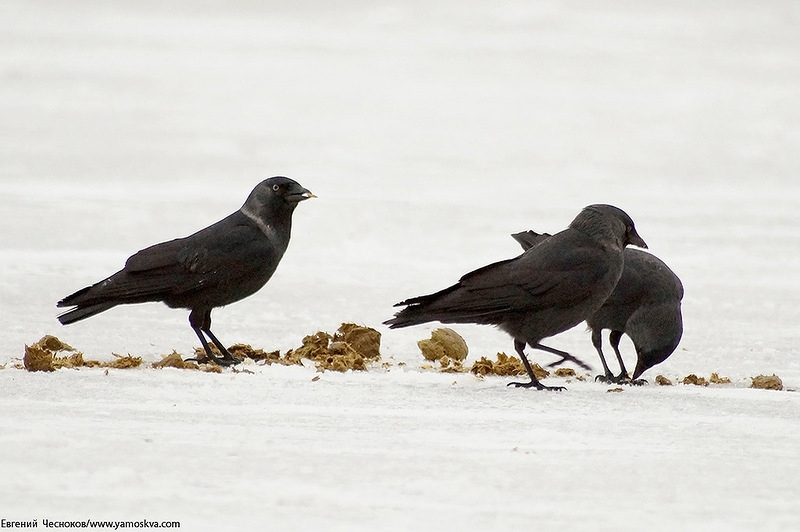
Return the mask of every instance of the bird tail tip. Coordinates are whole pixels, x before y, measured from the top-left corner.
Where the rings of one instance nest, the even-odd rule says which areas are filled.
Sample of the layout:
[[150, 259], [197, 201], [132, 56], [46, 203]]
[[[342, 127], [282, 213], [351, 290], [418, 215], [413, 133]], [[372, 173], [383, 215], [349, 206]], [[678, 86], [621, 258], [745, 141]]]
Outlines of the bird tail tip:
[[[67, 311], [57, 316], [58, 321], [63, 325], [67, 325], [87, 318], [109, 309], [116, 305], [113, 303], [100, 303], [83, 307], [79, 306], [73, 309]], [[56, 306], [66, 306], [60, 304], [61, 302]]]

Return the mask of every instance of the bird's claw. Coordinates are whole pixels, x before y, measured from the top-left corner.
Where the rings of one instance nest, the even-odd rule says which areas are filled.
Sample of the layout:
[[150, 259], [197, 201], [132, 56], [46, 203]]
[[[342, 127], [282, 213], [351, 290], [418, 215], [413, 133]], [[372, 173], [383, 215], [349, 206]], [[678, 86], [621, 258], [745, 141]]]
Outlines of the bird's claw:
[[595, 378], [596, 383], [598, 381], [609, 384], [618, 384], [619, 382], [617, 378], [612, 375], [597, 375]]
[[597, 375], [594, 380], [609, 384], [620, 384], [637, 386], [641, 386], [647, 384], [647, 380], [643, 379], [638, 379], [632, 380], [627, 374], [621, 374], [617, 376], [609, 375]]
[[567, 388], [560, 386], [546, 386], [538, 382], [532, 381], [528, 382], [512, 382], [507, 384], [507, 386], [513, 386], [519, 388], [534, 388], [538, 390], [559, 391], [565, 391]]
[[235, 366], [243, 361], [232, 356], [228, 357], [222, 357], [208, 356], [201, 358], [190, 358], [184, 359], [184, 362], [194, 362], [200, 364], [205, 364], [212, 363], [220, 366], [227, 367]]

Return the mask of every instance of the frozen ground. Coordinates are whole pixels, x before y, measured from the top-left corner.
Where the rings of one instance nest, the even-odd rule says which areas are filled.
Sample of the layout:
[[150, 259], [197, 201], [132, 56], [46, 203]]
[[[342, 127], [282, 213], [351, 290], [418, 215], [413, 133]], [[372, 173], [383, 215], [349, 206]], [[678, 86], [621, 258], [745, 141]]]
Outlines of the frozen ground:
[[[457, 2], [441, 2], [78, 2], [0, 2], [0, 311], [3, 322], [0, 365], [0, 517], [19, 520], [88, 518], [181, 520], [184, 529], [359, 530], [508, 530], [800, 530], [800, 394], [747, 389], [752, 375], [777, 373], [791, 391], [800, 388], [800, 98], [800, 7], [794, 2]], [[508, 379], [426, 373], [415, 344], [436, 325], [391, 332], [380, 325], [400, 299], [442, 288], [473, 268], [519, 253], [510, 233], [525, 229], [559, 231], [586, 203], [611, 202], [629, 211], [650, 248], [680, 275], [686, 288], [684, 340], [675, 355], [645, 377], [723, 374], [734, 382], [727, 387], [649, 386], [612, 394], [598, 382], [571, 382], [562, 394], [505, 388]], [[94, 359], [129, 353], [151, 362], [175, 349], [188, 354], [196, 342], [183, 313], [156, 304], [117, 309], [64, 329], [55, 321], [55, 300], [118, 269], [132, 252], [156, 242], [188, 234], [237, 209], [257, 181], [274, 174], [291, 175], [320, 197], [298, 207], [290, 249], [272, 281], [256, 296], [215, 312], [215, 332], [226, 342], [283, 350], [298, 346], [304, 335], [351, 320], [381, 329], [387, 370], [317, 376], [312, 367], [249, 367], [255, 374], [204, 374], [175, 370], [70, 370], [38, 375], [14, 369], [26, 344], [53, 333]], [[487, 327], [459, 326], [474, 359], [512, 349], [510, 338]], [[549, 341], [599, 366], [585, 330], [579, 327]]]

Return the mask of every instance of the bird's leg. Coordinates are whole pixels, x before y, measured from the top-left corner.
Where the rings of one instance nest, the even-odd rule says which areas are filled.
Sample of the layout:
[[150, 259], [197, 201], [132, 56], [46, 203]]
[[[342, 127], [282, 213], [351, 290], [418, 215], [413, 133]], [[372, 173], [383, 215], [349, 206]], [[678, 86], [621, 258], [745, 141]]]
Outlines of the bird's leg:
[[243, 361], [236, 358], [230, 354], [230, 353], [208, 328], [203, 331], [209, 337], [214, 344], [220, 351], [222, 355], [223, 355], [221, 359], [216, 360], [217, 363], [221, 365], [226, 365], [226, 366], [239, 364]]
[[514, 346], [517, 353], [524, 365], [529, 377], [531, 378], [531, 382], [526, 383], [518, 382], [511, 382], [506, 386], [511, 386], [527, 388], [535, 388], [538, 390], [542, 390], [561, 391], [567, 389], [563, 387], [551, 387], [543, 385], [536, 377], [530, 364], [525, 354], [524, 355], [525, 342], [515, 339]]
[[615, 378], [607, 364], [602, 349], [602, 329], [592, 329], [591, 340], [599, 355], [604, 369], [604, 375], [598, 375], [595, 377], [595, 381], [599, 381], [611, 383], [615, 382]]
[[205, 312], [203, 322], [201, 329], [208, 337], [218, 349], [222, 355], [221, 359], [216, 359], [215, 362], [220, 365], [228, 366], [235, 365], [242, 362], [241, 360], [234, 357], [229, 352], [210, 330], [211, 322], [211, 311], [209, 310]]
[[570, 361], [587, 370], [591, 370], [592, 368], [581, 360], [574, 356], [566, 352], [540, 344], [531, 345], [535, 349], [539, 349], [562, 357], [562, 359], [547, 365], [549, 367], [553, 367], [562, 364], [567, 361]]
[[[210, 322], [210, 312], [202, 311], [192, 310], [189, 317], [190, 325], [198, 337], [205, 352], [206, 357], [202, 359], [196, 358], [189, 358], [185, 361], [204, 362], [210, 361], [220, 365], [231, 365], [225, 359], [215, 356], [203, 333], [207, 321]], [[219, 349], [220, 347], [214, 337], [210, 336]]]
[[206, 339], [203, 335], [200, 328], [192, 327], [198, 337], [205, 352], [205, 358], [188, 358], [184, 360], [187, 362], [197, 362], [201, 363], [211, 361], [219, 364], [220, 359], [214, 355]]
[[623, 333], [622, 331], [612, 330], [609, 336], [609, 341], [615, 352], [620, 368], [620, 373], [616, 378], [615, 382], [619, 384], [633, 384], [627, 371], [620, 351], [619, 346]]
[[190, 325], [198, 337], [205, 352], [206, 357], [202, 359], [196, 358], [189, 358], [185, 361], [203, 362], [210, 361], [217, 363], [219, 359], [213, 353], [202, 331], [203, 326], [205, 319], [205, 312], [194, 309], [190, 312], [189, 319]]

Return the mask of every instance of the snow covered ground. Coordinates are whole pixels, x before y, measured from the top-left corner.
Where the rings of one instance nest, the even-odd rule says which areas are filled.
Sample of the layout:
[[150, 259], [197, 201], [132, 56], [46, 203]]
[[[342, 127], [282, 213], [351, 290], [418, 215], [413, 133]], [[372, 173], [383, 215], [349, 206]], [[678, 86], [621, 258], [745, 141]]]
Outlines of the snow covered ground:
[[[0, 311], [3, 325], [0, 355], [0, 517], [9, 520], [120, 519], [179, 520], [185, 529], [356, 530], [496, 530], [522, 527], [550, 530], [800, 530], [800, 394], [800, 253], [800, 61], [799, 6], [793, 2], [438, 2], [306, 2], [0, 2]], [[381, 325], [397, 300], [446, 287], [470, 269], [518, 254], [512, 231], [559, 231], [588, 203], [618, 204], [635, 219], [640, 234], [685, 282], [685, 337], [673, 356], [644, 377], [730, 376], [732, 385], [627, 388], [616, 394], [600, 383], [572, 381], [563, 394], [506, 388], [507, 378], [426, 372], [417, 345], [437, 324], [392, 332]], [[258, 295], [214, 312], [214, 329], [223, 341], [286, 351], [317, 330], [334, 331], [343, 320], [364, 323], [383, 332], [382, 354], [392, 367], [348, 374], [316, 373], [313, 367], [247, 366], [253, 373], [210, 374], [169, 369], [24, 371], [15, 369], [25, 346], [53, 333], [97, 360], [129, 353], [150, 363], [175, 349], [188, 355], [196, 343], [185, 313], [154, 304], [116, 309], [66, 328], [56, 322], [56, 300], [119, 269], [130, 254], [146, 245], [192, 233], [237, 209], [257, 181], [275, 174], [290, 175], [320, 197], [297, 208], [291, 246], [272, 281]], [[455, 326], [471, 346], [469, 361], [513, 350], [510, 338], [490, 327]], [[548, 341], [600, 367], [586, 332], [579, 327]], [[776, 373], [789, 391], [749, 390], [750, 376]], [[545, 364], [554, 358], [534, 351], [530, 359]]]

